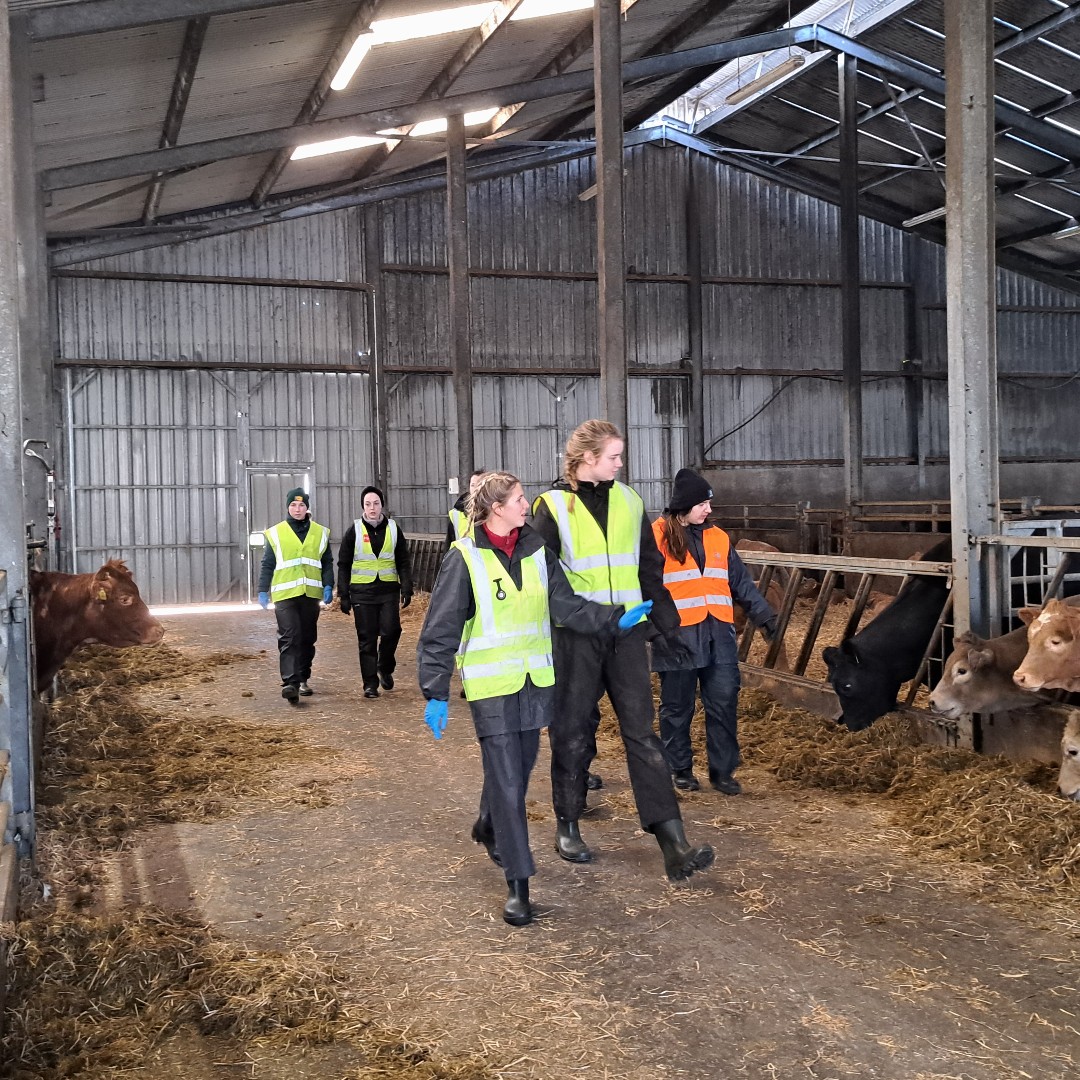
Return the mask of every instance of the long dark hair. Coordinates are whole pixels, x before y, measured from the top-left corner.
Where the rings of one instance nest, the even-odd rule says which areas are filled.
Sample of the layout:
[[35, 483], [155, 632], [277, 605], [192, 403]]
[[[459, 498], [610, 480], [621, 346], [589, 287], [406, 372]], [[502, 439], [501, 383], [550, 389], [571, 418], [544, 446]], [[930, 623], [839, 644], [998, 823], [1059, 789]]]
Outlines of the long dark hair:
[[667, 509], [662, 515], [663, 546], [667, 548], [666, 553], [661, 547], [662, 553], [670, 554], [671, 558], [680, 563], [686, 560], [688, 549], [688, 543], [686, 530], [684, 525], [679, 519], [678, 513]]

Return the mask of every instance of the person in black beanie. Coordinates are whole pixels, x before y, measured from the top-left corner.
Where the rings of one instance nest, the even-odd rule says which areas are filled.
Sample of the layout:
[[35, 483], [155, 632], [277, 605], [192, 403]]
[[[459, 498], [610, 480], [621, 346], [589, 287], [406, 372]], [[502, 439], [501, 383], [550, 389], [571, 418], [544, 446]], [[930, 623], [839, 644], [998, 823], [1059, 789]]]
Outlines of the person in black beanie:
[[378, 698], [380, 686], [387, 691], [393, 689], [397, 646], [401, 636], [399, 609], [408, 607], [412, 597], [411, 561], [406, 540], [395, 521], [385, 515], [383, 494], [377, 487], [369, 486], [362, 491], [362, 514], [347, 530], [339, 547], [338, 570], [338, 594], [342, 613], [353, 615], [358, 641], [359, 659], [365, 698]]
[[659, 724], [665, 754], [676, 788], [696, 791], [700, 785], [693, 772], [693, 755], [690, 732], [699, 684], [704, 708], [709, 779], [713, 788], [727, 795], [740, 795], [742, 788], [733, 775], [740, 761], [737, 737], [737, 702], [740, 685], [733, 602], [745, 609], [748, 618], [771, 641], [777, 629], [776, 615], [760, 593], [723, 529], [706, 524], [711, 510], [712, 491], [704, 477], [685, 467], [677, 473], [667, 509], [652, 526], [658, 547], [665, 560], [663, 581], [674, 601], [681, 620], [679, 636], [689, 652], [685, 658], [677, 657], [662, 639], [653, 642], [652, 668], [659, 673], [661, 685]]
[[330, 604], [333, 593], [333, 567], [328, 528], [311, 520], [308, 494], [300, 487], [287, 492], [288, 517], [267, 530], [258, 586], [260, 605], [266, 610], [273, 601], [278, 628], [279, 665], [282, 682], [282, 697], [295, 706], [301, 696], [310, 696], [313, 692], [308, 683], [315, 651], [320, 603]]

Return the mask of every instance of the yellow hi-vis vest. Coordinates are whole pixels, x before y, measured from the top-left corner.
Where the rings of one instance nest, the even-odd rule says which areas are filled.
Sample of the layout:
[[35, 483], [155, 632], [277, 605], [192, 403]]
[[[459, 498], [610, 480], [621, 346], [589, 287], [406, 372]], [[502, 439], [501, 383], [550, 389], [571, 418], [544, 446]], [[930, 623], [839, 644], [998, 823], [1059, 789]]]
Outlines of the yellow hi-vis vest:
[[448, 514], [449, 519], [453, 528], [455, 540], [459, 540], [472, 532], [468, 517], [465, 512], [452, 508]]
[[283, 521], [268, 529], [265, 535], [275, 553], [276, 563], [271, 583], [271, 599], [277, 601], [304, 595], [318, 599], [322, 598], [324, 590], [321, 571], [321, 559], [329, 541], [329, 529], [312, 521], [303, 544], [289, 524]]
[[370, 537], [361, 519], [356, 519], [354, 523], [355, 537], [354, 557], [351, 569], [350, 584], [366, 584], [375, 581], [376, 577], [383, 582], [399, 582], [395, 558], [395, 551], [399, 537], [398, 527], [394, 519], [388, 519], [383, 546], [379, 554], [375, 555], [372, 550]]
[[470, 577], [476, 613], [465, 625], [456, 660], [467, 700], [473, 701], [514, 694], [522, 689], [528, 676], [536, 686], [551, 686], [555, 682], [548, 603], [548, 574], [544, 547], [521, 561], [522, 585], [519, 592], [508, 571], [492, 550], [478, 547], [469, 536], [452, 544], [464, 556]]
[[722, 622], [734, 623], [734, 616], [728, 569], [729, 537], [721, 528], [711, 526], [703, 530], [702, 534], [705, 557], [704, 572], [699, 568], [693, 556], [688, 550], [682, 563], [675, 561], [668, 548], [665, 520], [659, 517], [652, 526], [659, 550], [665, 559], [663, 582], [674, 600], [683, 627], [703, 622], [709, 614]]
[[558, 489], [549, 490], [540, 496], [550, 509], [559, 529], [561, 551], [560, 558], [572, 587], [578, 595], [601, 604], [633, 606], [642, 602], [639, 574], [641, 523], [644, 507], [640, 496], [627, 485], [615, 482], [609, 495], [606, 537], [596, 520], [574, 492]]

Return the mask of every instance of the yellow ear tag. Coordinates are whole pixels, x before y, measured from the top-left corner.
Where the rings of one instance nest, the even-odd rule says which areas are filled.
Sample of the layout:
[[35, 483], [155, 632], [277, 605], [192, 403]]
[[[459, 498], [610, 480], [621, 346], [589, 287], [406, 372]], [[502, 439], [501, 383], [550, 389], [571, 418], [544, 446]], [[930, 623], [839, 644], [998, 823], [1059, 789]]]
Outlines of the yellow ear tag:
[[106, 601], [108, 598], [108, 593], [104, 588], [100, 588], [98, 594], [97, 598], [101, 601]]

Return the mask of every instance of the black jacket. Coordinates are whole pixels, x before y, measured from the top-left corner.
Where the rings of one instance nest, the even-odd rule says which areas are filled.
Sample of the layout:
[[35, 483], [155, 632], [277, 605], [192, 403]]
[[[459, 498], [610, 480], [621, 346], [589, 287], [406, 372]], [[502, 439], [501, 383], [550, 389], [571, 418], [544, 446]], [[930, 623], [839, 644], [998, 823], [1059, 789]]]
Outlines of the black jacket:
[[[413, 590], [412, 583], [411, 560], [405, 535], [399, 526], [399, 538], [394, 553], [399, 583], [383, 581], [377, 578], [372, 582], [361, 584], [351, 583], [352, 565], [354, 559], [356, 540], [355, 521], [346, 531], [339, 547], [337, 589], [339, 596], [348, 595], [352, 604], [379, 603], [396, 598], [399, 592], [404, 597], [411, 597]], [[372, 526], [361, 518], [361, 522], [371, 541], [371, 550], [376, 556], [382, 551], [386, 540], [388, 518], [384, 516], [378, 525]]]
[[[276, 563], [276, 556], [271, 543], [267, 539], [264, 544], [264, 552], [260, 570], [258, 592], [269, 592]], [[324, 588], [328, 585], [332, 587], [334, 582], [332, 553], [329, 541], [321, 559], [321, 578]], [[302, 544], [310, 530], [311, 518], [310, 514], [301, 521], [297, 521], [290, 516], [284, 520], [293, 529]]]
[[[643, 510], [642, 514], [639, 565], [639, 581], [643, 599], [654, 601], [649, 620], [660, 633], [666, 636], [677, 632], [680, 626], [680, 618], [671, 596], [663, 583], [664, 560], [657, 547], [651, 524]], [[597, 484], [579, 481], [577, 496], [595, 519], [606, 537], [609, 493], [614, 481]], [[537, 499], [533, 506], [533, 527], [540, 533], [548, 547], [557, 554], [561, 554], [561, 542], [557, 523], [543, 499]], [[561, 480], [552, 485], [555, 490], [572, 490], [565, 481]]]
[[[420, 687], [426, 699], [448, 700], [451, 674], [464, 627], [476, 611], [471, 581], [465, 558], [458, 549], [452, 549], [442, 561], [417, 647], [417, 666]], [[618, 631], [617, 622], [624, 610], [622, 605], [608, 606], [591, 603], [573, 592], [555, 555], [549, 547], [545, 552], [548, 571], [550, 619], [583, 634], [615, 635]], [[511, 559], [492, 546], [483, 528], [477, 528], [475, 541], [478, 547], [494, 550], [514, 587], [520, 589], [522, 578], [521, 561], [546, 547], [542, 537], [527, 524], [522, 527]], [[554, 709], [554, 687], [535, 687], [529, 682], [526, 709], [515, 707], [514, 720], [523, 729], [544, 727], [549, 723]], [[480, 737], [507, 730], [502, 724], [505, 698], [491, 698], [469, 704]]]

